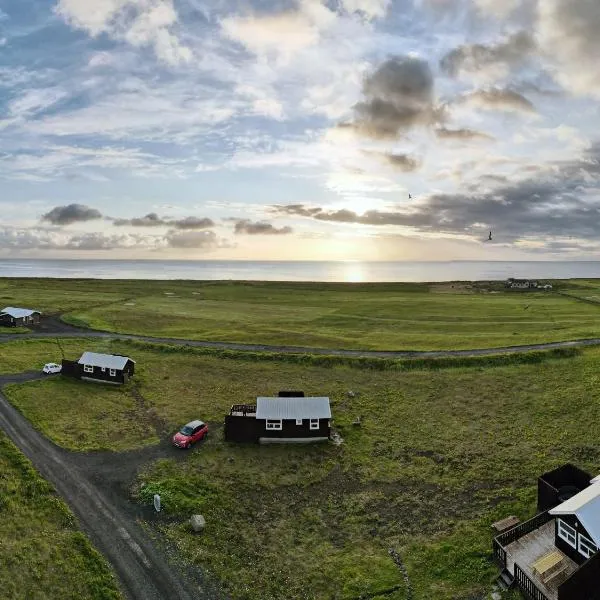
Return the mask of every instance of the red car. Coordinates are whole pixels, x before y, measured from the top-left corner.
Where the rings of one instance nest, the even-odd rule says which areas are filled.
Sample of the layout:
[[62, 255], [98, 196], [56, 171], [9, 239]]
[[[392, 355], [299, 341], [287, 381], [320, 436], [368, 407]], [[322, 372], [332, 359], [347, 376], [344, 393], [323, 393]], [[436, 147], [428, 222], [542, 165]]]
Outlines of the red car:
[[194, 443], [204, 438], [208, 432], [208, 425], [199, 420], [195, 420], [182, 427], [173, 437], [172, 441], [175, 446], [182, 448], [189, 448]]

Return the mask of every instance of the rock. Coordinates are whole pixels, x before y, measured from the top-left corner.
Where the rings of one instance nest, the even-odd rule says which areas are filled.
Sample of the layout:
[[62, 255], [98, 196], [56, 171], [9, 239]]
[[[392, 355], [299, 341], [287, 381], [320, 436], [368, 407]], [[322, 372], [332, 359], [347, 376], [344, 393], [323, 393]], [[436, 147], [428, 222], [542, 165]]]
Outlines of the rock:
[[190, 525], [194, 532], [201, 532], [205, 529], [206, 523], [205, 518], [201, 515], [193, 515], [190, 519]]

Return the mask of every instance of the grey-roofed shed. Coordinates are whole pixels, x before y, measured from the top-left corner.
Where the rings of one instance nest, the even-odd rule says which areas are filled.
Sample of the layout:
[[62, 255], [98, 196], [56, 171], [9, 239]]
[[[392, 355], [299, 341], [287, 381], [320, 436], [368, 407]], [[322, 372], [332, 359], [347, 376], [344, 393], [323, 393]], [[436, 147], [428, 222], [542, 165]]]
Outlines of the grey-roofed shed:
[[330, 420], [332, 416], [329, 397], [304, 397], [300, 391], [297, 397], [258, 397], [255, 405], [233, 405], [229, 414], [225, 418], [225, 440], [235, 442], [284, 443], [303, 443], [328, 440], [330, 436]]
[[[79, 364], [111, 369], [117, 369], [121, 370], [125, 368], [127, 362], [131, 360], [127, 357], [118, 355], [113, 355], [90, 352], [84, 352], [78, 362]], [[132, 361], [135, 365], [135, 361]]]
[[36, 310], [26, 308], [10, 307], [6, 307], [0, 311], [0, 325], [11, 326], [13, 327], [39, 323], [41, 312]]
[[135, 361], [128, 357], [119, 355], [114, 355], [91, 352], [84, 352], [77, 361], [62, 360], [62, 374], [84, 380], [116, 384], [122, 384], [127, 382], [134, 373], [135, 367]]
[[266, 397], [257, 397], [257, 404], [256, 419], [330, 419], [331, 415], [330, 402], [328, 397], [300, 397], [296, 398]]

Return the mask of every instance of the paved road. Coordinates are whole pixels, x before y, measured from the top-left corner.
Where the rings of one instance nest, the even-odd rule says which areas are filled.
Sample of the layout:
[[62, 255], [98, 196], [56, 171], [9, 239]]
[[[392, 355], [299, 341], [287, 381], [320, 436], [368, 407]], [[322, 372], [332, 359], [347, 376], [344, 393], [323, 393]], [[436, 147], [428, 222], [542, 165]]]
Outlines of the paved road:
[[81, 329], [68, 328], [61, 332], [44, 332], [24, 334], [0, 334], [0, 343], [26, 339], [63, 338], [101, 338], [123, 340], [135, 340], [155, 343], [241, 351], [282, 353], [293, 354], [312, 354], [357, 357], [396, 358], [432, 358], [476, 356], [486, 356], [504, 353], [520, 353], [535, 350], [547, 350], [559, 348], [593, 346], [600, 345], [600, 338], [595, 338], [547, 343], [510, 346], [492, 348], [457, 350], [421, 351], [391, 351], [331, 349], [284, 345], [248, 344], [231, 342], [203, 341], [115, 333]]
[[[162, 550], [158, 548], [127, 510], [111, 496], [110, 489], [92, 475], [98, 469], [88, 470], [88, 456], [60, 449], [32, 427], [28, 420], [8, 402], [0, 391], [0, 427], [32, 462], [41, 475], [51, 483], [76, 515], [83, 529], [112, 565], [118, 576], [125, 594], [132, 600], [194, 600], [213, 599], [218, 597], [202, 581], [199, 573], [189, 573], [185, 575], [176, 567], [168, 563]], [[42, 376], [36, 372], [12, 376], [0, 376], [0, 388], [9, 383], [18, 383], [38, 379]], [[104, 453], [107, 463], [114, 461], [118, 454]]]

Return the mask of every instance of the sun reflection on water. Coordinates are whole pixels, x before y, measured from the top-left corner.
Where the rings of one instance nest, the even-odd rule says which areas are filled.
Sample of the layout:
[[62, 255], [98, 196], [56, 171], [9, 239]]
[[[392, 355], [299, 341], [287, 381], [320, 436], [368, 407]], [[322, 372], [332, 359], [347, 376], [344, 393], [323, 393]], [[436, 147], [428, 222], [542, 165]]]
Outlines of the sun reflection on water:
[[343, 270], [343, 278], [345, 282], [352, 283], [360, 283], [366, 281], [366, 271], [364, 263], [360, 262], [349, 261], [344, 263]]

